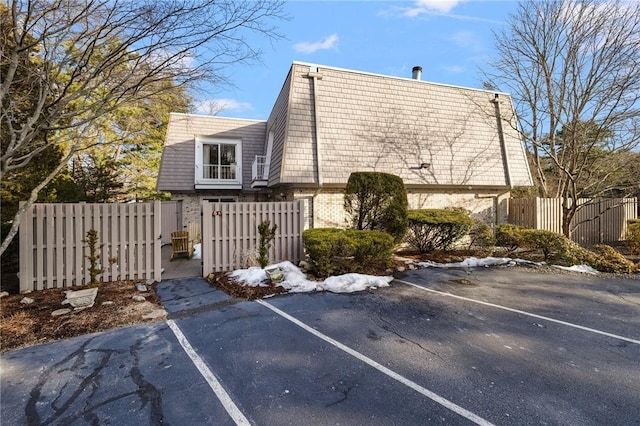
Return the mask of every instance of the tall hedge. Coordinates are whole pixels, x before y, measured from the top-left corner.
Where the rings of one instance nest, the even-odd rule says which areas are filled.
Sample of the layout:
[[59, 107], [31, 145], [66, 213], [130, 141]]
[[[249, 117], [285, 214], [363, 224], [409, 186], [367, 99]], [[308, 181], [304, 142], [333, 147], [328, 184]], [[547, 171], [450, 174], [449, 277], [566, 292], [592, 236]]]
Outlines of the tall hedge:
[[377, 230], [386, 232], [393, 236], [395, 242], [401, 241], [406, 232], [408, 223], [407, 214], [408, 204], [406, 190], [400, 177], [390, 174], [378, 172], [353, 172], [350, 176], [347, 185], [344, 198], [344, 207], [348, 217], [349, 225], [353, 228], [359, 230]]

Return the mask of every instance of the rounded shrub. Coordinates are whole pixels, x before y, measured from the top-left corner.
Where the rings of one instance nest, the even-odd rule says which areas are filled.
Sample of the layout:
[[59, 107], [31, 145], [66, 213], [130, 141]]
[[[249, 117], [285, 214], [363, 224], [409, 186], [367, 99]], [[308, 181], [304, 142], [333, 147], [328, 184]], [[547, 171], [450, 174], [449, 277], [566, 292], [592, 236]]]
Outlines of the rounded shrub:
[[525, 239], [524, 235], [527, 228], [512, 224], [502, 224], [497, 226], [496, 231], [496, 245], [507, 248], [510, 253], [525, 245]]
[[602, 244], [593, 246], [591, 250], [597, 254], [593, 265], [590, 265], [599, 271], [603, 272], [618, 273], [632, 273], [636, 271], [636, 266], [613, 248], [610, 246]]
[[352, 272], [359, 272], [369, 269], [372, 265], [376, 267], [388, 267], [391, 262], [394, 243], [393, 237], [385, 232], [361, 230], [347, 230], [331, 228], [313, 228], [303, 232], [303, 241], [305, 250], [309, 258], [310, 269], [317, 276], [337, 275]]
[[627, 230], [625, 237], [625, 242], [626, 246], [630, 253], [636, 255], [640, 254], [640, 219], [637, 219], [628, 221]]
[[421, 253], [425, 253], [433, 251], [437, 249], [446, 249], [466, 235], [470, 230], [473, 224], [472, 220], [467, 213], [459, 209], [447, 210], [449, 209], [421, 209], [421, 210], [408, 210], [408, 230], [406, 238], [406, 242], [412, 247]]
[[408, 205], [406, 191], [402, 178], [391, 174], [376, 172], [353, 172], [349, 177], [344, 196], [344, 208], [348, 216], [349, 227], [359, 230], [377, 230], [386, 232], [393, 236], [395, 242], [401, 241], [407, 230], [407, 211]]
[[469, 242], [469, 249], [474, 249], [486, 255], [490, 254], [494, 251], [496, 242], [493, 231], [489, 225], [483, 221], [479, 220], [474, 220], [474, 223], [469, 232], [470, 241]]

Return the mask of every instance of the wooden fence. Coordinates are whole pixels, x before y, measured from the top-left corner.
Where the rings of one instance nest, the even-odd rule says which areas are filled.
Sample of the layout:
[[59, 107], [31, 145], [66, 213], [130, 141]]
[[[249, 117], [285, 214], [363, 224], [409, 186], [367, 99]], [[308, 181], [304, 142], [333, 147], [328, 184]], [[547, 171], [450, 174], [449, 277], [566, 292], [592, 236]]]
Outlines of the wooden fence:
[[160, 202], [148, 203], [116, 204], [34, 204], [22, 217], [20, 227], [20, 292], [83, 285], [89, 282], [88, 261], [85, 257], [88, 253], [87, 245], [83, 242], [89, 230], [94, 229], [98, 232], [100, 262], [106, 271], [97, 277], [102, 281], [111, 281], [131, 279], [150, 279], [161, 281], [161, 225]]
[[[627, 228], [627, 220], [637, 218], [637, 198], [624, 198], [614, 199], [598, 198], [596, 199], [582, 199], [578, 200], [579, 208], [570, 225], [572, 240], [582, 245], [616, 242], [624, 239]], [[524, 198], [522, 199], [509, 199], [509, 222], [529, 228], [547, 230], [562, 233], [562, 198]]]
[[171, 233], [178, 230], [183, 230], [182, 221], [182, 201], [177, 201], [174, 200], [170, 201], [161, 201], [161, 235], [162, 245], [171, 244]]
[[203, 273], [207, 274], [213, 271], [226, 271], [244, 267], [247, 257], [252, 255], [256, 256], [259, 240], [258, 225], [266, 219], [277, 226], [277, 232], [269, 254], [270, 262], [274, 263], [285, 260], [297, 262], [303, 258], [302, 232], [309, 226], [309, 220], [305, 215], [305, 199], [288, 202], [228, 203], [215, 203], [203, 202], [202, 207], [202, 251]]

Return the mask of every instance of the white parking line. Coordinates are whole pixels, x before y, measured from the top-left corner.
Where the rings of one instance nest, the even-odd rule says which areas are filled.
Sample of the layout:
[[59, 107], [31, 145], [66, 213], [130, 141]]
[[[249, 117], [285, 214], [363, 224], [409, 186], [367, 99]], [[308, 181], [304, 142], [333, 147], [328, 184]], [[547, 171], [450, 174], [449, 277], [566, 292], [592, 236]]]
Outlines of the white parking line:
[[173, 320], [168, 320], [167, 323], [183, 348], [201, 374], [207, 382], [218, 398], [227, 412], [237, 425], [252, 425], [240, 410], [215, 376], [202, 359], [195, 351], [178, 326]]
[[479, 425], [485, 425], [490, 426], [492, 423], [465, 409], [408, 379], [349, 347], [323, 334], [269, 303], [262, 300], [255, 301], [310, 333], [374, 368], [386, 375], [432, 400], [463, 417]]
[[411, 286], [415, 287], [424, 291], [430, 292], [441, 295], [441, 296], [450, 297], [475, 303], [508, 311], [544, 320], [590, 332], [628, 342], [636, 344], [640, 344], [640, 340], [638, 340], [599, 330], [564, 321], [508, 307], [492, 303], [482, 301], [435, 290], [431, 289], [409, 282], [397, 279], [395, 281]]

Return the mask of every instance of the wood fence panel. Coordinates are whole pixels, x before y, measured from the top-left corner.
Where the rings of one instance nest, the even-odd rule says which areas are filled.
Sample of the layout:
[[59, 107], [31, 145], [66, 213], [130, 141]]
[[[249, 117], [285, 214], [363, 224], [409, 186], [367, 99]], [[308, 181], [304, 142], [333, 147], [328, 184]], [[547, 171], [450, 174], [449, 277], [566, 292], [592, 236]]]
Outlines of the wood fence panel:
[[[625, 198], [611, 199], [599, 198], [597, 199], [578, 199], [579, 207], [570, 225], [572, 240], [586, 246], [595, 244], [615, 242], [623, 240], [627, 230], [627, 220], [637, 218], [637, 198]], [[539, 229], [562, 233], [562, 198], [524, 198], [522, 199], [510, 199], [509, 204], [509, 222], [518, 225], [533, 229]]]
[[[99, 266], [106, 269], [98, 278], [103, 281], [111, 281], [129, 279], [153, 280], [159, 281], [161, 277], [161, 254], [160, 247], [161, 217], [160, 202], [128, 204], [35, 204], [28, 209], [21, 219], [20, 230], [20, 292], [54, 288], [60, 288], [87, 284], [89, 280], [88, 250], [83, 240], [90, 229], [98, 231], [98, 251], [100, 255]], [[113, 265], [109, 263], [110, 258], [117, 260]]]
[[248, 255], [257, 252], [259, 242], [258, 225], [265, 220], [278, 227], [275, 238], [269, 253], [269, 258], [271, 263], [287, 260], [298, 262], [303, 256], [302, 233], [308, 226], [305, 216], [306, 207], [304, 199], [289, 202], [227, 203], [212, 203], [206, 202], [202, 204], [202, 249], [203, 271], [206, 275], [212, 271], [227, 271], [243, 267]]

